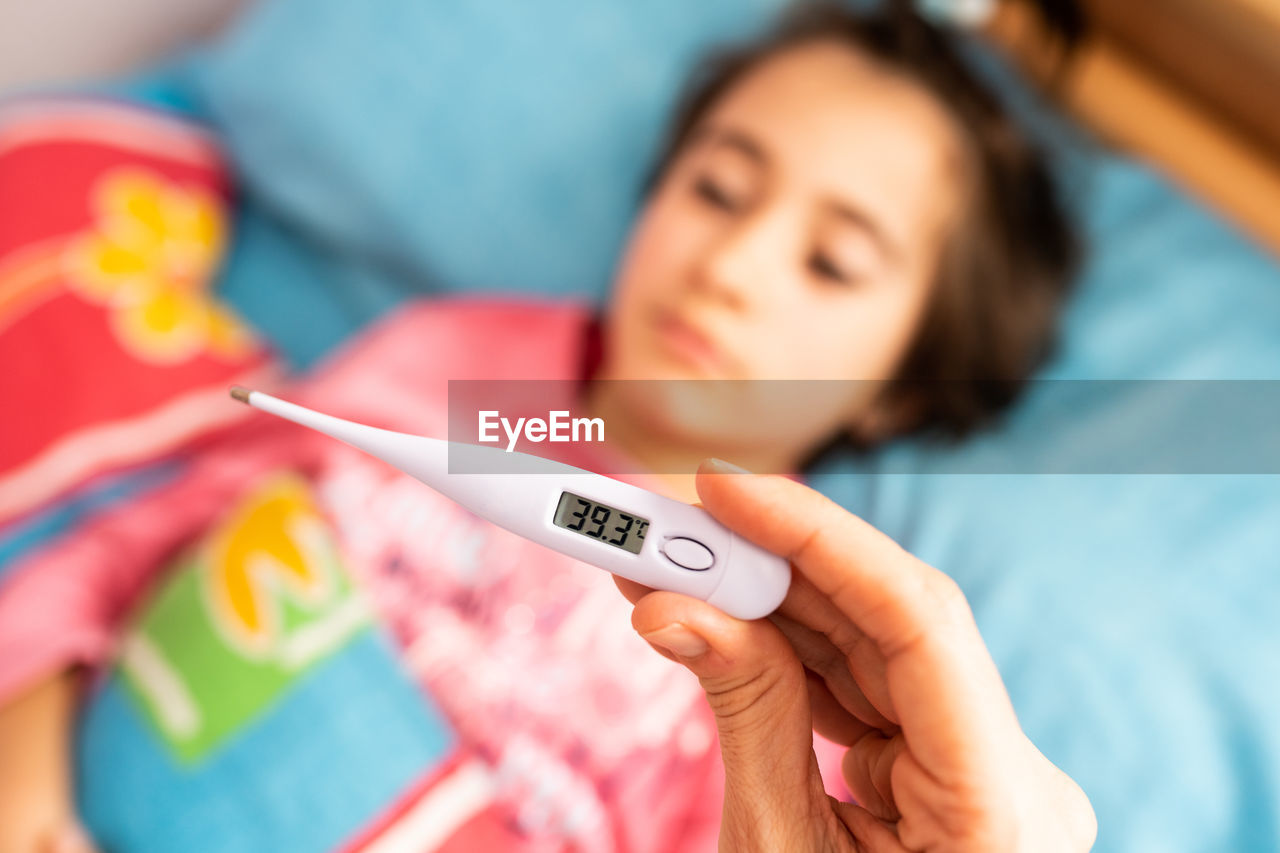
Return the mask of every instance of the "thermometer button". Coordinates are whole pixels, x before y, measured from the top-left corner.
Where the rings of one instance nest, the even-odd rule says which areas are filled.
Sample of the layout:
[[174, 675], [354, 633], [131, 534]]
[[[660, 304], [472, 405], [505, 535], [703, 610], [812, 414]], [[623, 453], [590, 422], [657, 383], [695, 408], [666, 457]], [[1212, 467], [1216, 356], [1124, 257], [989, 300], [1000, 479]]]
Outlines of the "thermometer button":
[[711, 568], [714, 562], [714, 555], [705, 545], [693, 539], [681, 537], [674, 537], [665, 541], [662, 547], [662, 552], [669, 560], [682, 568], [695, 571], [702, 571]]

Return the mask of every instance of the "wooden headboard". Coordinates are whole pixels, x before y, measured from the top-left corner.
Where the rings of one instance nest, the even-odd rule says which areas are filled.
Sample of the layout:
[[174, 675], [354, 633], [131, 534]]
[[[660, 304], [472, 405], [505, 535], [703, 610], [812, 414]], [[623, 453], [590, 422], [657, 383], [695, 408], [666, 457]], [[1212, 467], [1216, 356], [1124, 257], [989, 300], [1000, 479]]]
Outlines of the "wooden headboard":
[[1047, 80], [1055, 75], [1060, 100], [1085, 123], [1120, 146], [1150, 159], [1280, 255], [1280, 94], [1280, 53], [1280, 0], [1082, 0], [1090, 20], [1090, 32], [1072, 59], [1058, 66], [1052, 42], [1046, 38], [1029, 0], [1014, 0], [1003, 5], [989, 29], [993, 38], [1008, 48], [1033, 75]]

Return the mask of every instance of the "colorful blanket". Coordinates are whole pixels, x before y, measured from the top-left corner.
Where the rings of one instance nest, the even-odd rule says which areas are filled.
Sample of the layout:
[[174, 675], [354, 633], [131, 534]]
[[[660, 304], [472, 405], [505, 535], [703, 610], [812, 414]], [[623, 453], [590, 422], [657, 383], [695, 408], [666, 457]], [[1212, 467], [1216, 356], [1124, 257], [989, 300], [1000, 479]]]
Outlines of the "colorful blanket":
[[0, 365], [0, 396], [11, 415], [4, 419], [0, 444], [0, 527], [66, 497], [98, 478], [150, 461], [243, 415], [221, 404], [227, 382], [252, 380], [270, 367], [266, 349], [210, 291], [227, 238], [229, 187], [227, 168], [209, 134], [160, 114], [101, 101], [17, 101], [0, 107]]

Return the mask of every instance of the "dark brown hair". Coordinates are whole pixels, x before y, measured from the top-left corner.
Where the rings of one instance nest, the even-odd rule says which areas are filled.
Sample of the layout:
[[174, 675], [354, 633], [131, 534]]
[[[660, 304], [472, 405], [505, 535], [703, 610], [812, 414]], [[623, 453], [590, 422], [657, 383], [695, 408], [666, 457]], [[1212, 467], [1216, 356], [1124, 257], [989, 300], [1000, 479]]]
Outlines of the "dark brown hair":
[[961, 437], [1008, 406], [1050, 349], [1056, 318], [1080, 258], [1080, 240], [1062, 204], [1045, 155], [968, 65], [948, 35], [918, 16], [909, 3], [887, 0], [878, 10], [859, 14], [830, 3], [805, 4], [790, 10], [762, 40], [713, 55], [697, 72], [679, 108], [650, 186], [660, 179], [710, 108], [749, 70], [784, 49], [813, 41], [836, 41], [917, 83], [940, 102], [957, 126], [969, 165], [970, 203], [944, 244], [929, 305], [896, 379], [888, 383], [879, 401], [897, 424], [888, 435], [853, 435], [854, 443], [867, 444], [905, 431], [930, 430]]

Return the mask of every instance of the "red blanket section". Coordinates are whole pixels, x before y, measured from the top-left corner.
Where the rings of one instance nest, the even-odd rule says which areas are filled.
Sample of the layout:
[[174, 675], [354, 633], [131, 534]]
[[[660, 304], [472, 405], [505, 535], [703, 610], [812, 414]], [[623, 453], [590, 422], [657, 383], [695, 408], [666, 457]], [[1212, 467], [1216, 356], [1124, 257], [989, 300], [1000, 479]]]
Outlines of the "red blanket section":
[[245, 414], [225, 397], [226, 385], [258, 378], [272, 364], [269, 352], [211, 292], [229, 233], [230, 174], [212, 136], [203, 129], [170, 116], [121, 103], [76, 99], [0, 103], [0, 401], [0, 525], [40, 507], [98, 475], [154, 459]]

